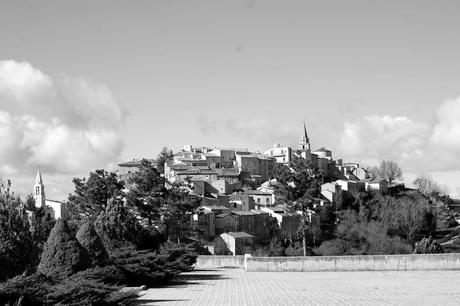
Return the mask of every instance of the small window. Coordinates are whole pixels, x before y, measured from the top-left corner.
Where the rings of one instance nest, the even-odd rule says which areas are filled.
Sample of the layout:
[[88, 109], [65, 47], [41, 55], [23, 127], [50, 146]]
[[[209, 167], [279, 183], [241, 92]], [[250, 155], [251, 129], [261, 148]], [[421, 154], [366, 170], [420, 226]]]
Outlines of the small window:
[[260, 203], [261, 201], [261, 199], [259, 198], [257, 198], [257, 203]]

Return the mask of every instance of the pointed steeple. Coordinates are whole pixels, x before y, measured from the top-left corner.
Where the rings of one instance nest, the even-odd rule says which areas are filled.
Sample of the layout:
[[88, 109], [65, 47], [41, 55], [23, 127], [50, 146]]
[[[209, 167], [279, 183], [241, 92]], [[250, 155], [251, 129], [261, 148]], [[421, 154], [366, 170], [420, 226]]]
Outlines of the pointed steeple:
[[40, 169], [38, 169], [36, 178], [36, 182], [34, 183], [39, 184], [43, 184], [42, 178], [41, 174]]
[[36, 208], [45, 207], [46, 203], [45, 194], [45, 186], [44, 186], [40, 170], [39, 168], [37, 172], [36, 181], [34, 187], [34, 192], [35, 204]]
[[303, 122], [303, 126], [304, 128], [303, 133], [301, 139], [302, 142], [305, 143], [309, 143], [309, 140], [307, 132], [306, 124], [307, 123]]
[[310, 146], [309, 139], [307, 132], [306, 124], [304, 121], [303, 126], [303, 131], [301, 137], [299, 141], [299, 149], [302, 150], [310, 150]]

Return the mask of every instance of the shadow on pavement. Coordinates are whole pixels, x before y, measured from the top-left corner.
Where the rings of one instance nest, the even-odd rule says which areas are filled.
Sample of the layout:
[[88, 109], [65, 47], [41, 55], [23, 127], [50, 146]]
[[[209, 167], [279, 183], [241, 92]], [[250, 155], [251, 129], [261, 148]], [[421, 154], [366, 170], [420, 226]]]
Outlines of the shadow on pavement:
[[136, 302], [134, 305], [156, 305], [156, 303], [162, 303], [177, 302], [181, 302], [190, 301], [186, 299], [148, 299], [145, 300], [141, 300]]
[[205, 281], [212, 281], [219, 280], [228, 279], [227, 277], [223, 277], [223, 276], [224, 275], [215, 273], [209, 274], [199, 274], [191, 273], [189, 274], [183, 274], [178, 276], [176, 280], [171, 281], [168, 287], [184, 286], [191, 285], [197, 285], [202, 283]]

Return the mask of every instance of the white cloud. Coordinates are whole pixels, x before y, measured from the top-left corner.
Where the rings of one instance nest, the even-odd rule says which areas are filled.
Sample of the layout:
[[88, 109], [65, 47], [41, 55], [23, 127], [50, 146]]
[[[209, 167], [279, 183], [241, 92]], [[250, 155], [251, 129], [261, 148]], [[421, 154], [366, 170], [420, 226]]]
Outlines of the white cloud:
[[455, 99], [448, 100], [442, 104], [439, 108], [437, 112], [437, 121], [433, 129], [431, 140], [433, 144], [440, 146], [446, 149], [451, 149], [460, 150], [460, 105], [460, 96]]
[[[368, 165], [376, 165], [382, 160], [393, 160], [398, 162], [407, 173], [422, 173], [429, 172], [433, 174], [449, 171], [460, 173], [460, 161], [458, 157], [460, 153], [460, 107], [460, 97], [446, 101], [439, 106], [432, 123], [417, 122], [408, 117], [374, 116], [363, 117], [352, 123], [345, 123], [341, 138], [338, 154], [343, 156], [347, 160], [356, 160]], [[447, 184], [452, 191], [456, 188], [450, 182], [442, 181], [441, 184]]]
[[346, 158], [358, 160], [367, 164], [375, 164], [384, 159], [389, 159], [407, 162], [420, 159], [423, 154], [423, 144], [427, 141], [429, 131], [429, 127], [422, 123], [417, 123], [406, 117], [374, 116], [367, 116], [353, 123], [345, 123], [343, 133], [339, 144], [340, 152]]
[[[46, 75], [26, 62], [9, 61], [0, 61], [0, 140], [0, 176], [5, 178], [10, 176], [22, 186], [28, 179], [20, 175], [31, 175], [39, 165], [49, 177], [67, 177], [70, 183], [72, 176], [85, 174], [94, 169], [104, 167], [110, 163], [116, 162], [123, 148], [123, 142], [119, 134], [119, 128], [123, 123], [125, 115], [124, 111], [114, 98], [110, 90], [104, 85], [96, 84], [86, 79], [63, 76], [52, 78]], [[28, 178], [32, 186], [34, 177]]]
[[4, 61], [0, 61], [0, 93], [11, 96], [21, 102], [30, 102], [29, 100], [37, 97], [45, 93], [50, 94], [52, 90], [52, 83], [49, 77], [43, 74], [40, 70], [36, 69], [26, 62], [16, 62], [12, 60], [6, 60]]

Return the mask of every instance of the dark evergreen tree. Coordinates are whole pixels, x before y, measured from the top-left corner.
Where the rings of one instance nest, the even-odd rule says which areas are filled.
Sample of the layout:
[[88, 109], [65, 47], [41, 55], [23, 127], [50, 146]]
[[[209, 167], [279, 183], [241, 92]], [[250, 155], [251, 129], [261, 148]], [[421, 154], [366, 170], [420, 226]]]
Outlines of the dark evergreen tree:
[[166, 162], [166, 161], [170, 160], [174, 158], [174, 154], [173, 154], [172, 150], [168, 149], [167, 147], [163, 147], [160, 152], [156, 158], [155, 163], [155, 165], [159, 173], [163, 174], [164, 172], [164, 166]]
[[76, 238], [81, 245], [85, 248], [89, 255], [92, 261], [92, 265], [100, 265], [105, 264], [108, 259], [108, 254], [105, 247], [102, 242], [102, 241], [95, 230], [93, 226], [90, 222], [86, 222], [81, 226], [76, 235]]
[[104, 171], [106, 170], [97, 170], [90, 173], [89, 178], [74, 178], [73, 181], [75, 188], [74, 194], [69, 195], [67, 206], [69, 210], [69, 213], [73, 219], [90, 219], [94, 220], [97, 216], [107, 205], [109, 199], [119, 196], [123, 187], [123, 183], [119, 181], [115, 173]]
[[63, 277], [68, 276], [78, 271], [86, 269], [90, 266], [91, 260], [87, 252], [71, 233], [65, 220], [59, 219], [52, 230], [45, 245], [38, 268], [38, 272], [51, 277]]

